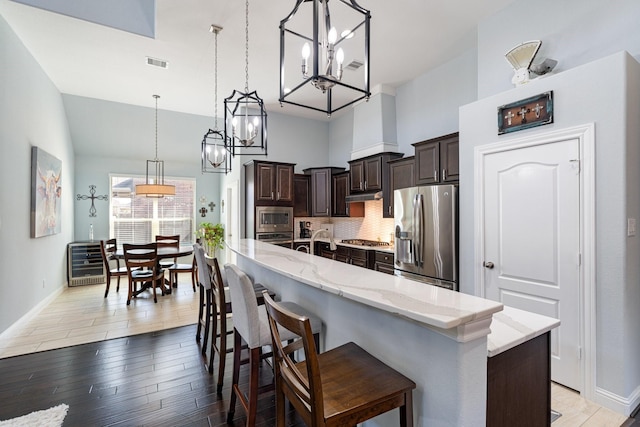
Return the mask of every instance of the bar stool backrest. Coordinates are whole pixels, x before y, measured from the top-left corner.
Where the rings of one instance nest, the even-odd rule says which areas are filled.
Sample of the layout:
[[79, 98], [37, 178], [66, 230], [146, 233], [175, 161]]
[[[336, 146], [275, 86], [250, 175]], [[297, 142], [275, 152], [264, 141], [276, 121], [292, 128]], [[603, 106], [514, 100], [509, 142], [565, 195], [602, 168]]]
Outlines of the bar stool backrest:
[[198, 280], [201, 285], [207, 290], [211, 289], [211, 276], [210, 269], [206, 261], [205, 257], [204, 248], [199, 243], [193, 244], [194, 251], [194, 255], [196, 262], [198, 274]]
[[250, 349], [260, 346], [262, 341], [260, 335], [260, 321], [258, 313], [258, 305], [254, 288], [250, 278], [241, 270], [235, 265], [227, 263], [224, 267], [229, 287], [231, 301], [233, 308], [233, 321], [234, 327], [242, 337]]

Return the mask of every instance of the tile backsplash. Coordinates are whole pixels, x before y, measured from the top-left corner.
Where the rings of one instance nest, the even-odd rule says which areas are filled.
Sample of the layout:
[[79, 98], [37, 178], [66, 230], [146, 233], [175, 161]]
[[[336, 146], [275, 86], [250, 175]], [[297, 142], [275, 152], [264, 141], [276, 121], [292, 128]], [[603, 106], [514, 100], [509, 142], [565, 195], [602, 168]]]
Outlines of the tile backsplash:
[[383, 200], [365, 201], [365, 218], [344, 218], [338, 217], [334, 218], [316, 217], [296, 217], [294, 224], [294, 231], [296, 239], [300, 234], [299, 221], [310, 221], [312, 231], [317, 230], [321, 224], [328, 223], [334, 224], [334, 239], [362, 239], [388, 242], [392, 242], [392, 237], [394, 222], [393, 218], [383, 218]]

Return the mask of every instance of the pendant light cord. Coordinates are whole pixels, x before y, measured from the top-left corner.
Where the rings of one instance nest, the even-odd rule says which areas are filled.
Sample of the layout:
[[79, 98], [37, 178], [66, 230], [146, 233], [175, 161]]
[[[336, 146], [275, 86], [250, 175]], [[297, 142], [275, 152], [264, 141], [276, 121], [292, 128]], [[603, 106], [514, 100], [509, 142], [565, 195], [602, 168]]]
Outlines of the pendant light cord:
[[214, 113], [214, 130], [218, 130], [218, 118], [217, 97], [218, 88], [217, 79], [217, 67], [218, 45], [218, 34], [219, 30], [215, 30], [215, 37], [214, 50], [215, 54], [214, 59]]
[[155, 159], [157, 162], [158, 158], [158, 101], [159, 95], [152, 95], [155, 99]]
[[246, 60], [245, 67], [245, 78], [246, 76], [245, 85], [245, 93], [248, 93], [249, 89], [248, 81], [249, 79], [249, 22], [249, 1], [247, 0], [246, 3], [246, 14], [245, 36], [246, 36], [245, 53]]

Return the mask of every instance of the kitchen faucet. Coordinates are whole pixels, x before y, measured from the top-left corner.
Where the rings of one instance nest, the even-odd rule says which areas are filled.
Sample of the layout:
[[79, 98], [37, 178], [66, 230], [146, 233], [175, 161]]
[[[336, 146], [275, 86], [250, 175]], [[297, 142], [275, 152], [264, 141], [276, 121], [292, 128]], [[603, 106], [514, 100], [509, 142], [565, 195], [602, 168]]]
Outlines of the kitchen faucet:
[[310, 242], [310, 254], [314, 255], [314, 244], [315, 240], [319, 235], [324, 233], [330, 240], [330, 249], [332, 250], [336, 250], [336, 246], [332, 233], [331, 233], [326, 229], [319, 229], [312, 234]]

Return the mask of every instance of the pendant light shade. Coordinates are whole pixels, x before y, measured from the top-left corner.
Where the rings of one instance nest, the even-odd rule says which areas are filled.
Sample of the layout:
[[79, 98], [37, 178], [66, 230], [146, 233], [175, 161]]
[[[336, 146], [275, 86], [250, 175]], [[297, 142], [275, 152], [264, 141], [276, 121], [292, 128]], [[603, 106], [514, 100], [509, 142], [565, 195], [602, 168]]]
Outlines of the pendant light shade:
[[164, 161], [158, 159], [158, 131], [157, 133], [158, 125], [157, 115], [158, 109], [158, 101], [159, 95], [152, 95], [155, 99], [155, 159], [146, 161], [146, 179], [145, 184], [136, 185], [136, 195], [149, 197], [152, 198], [162, 198], [166, 196], [175, 195], [175, 186], [166, 184], [164, 182]]
[[369, 54], [370, 38], [370, 12], [357, 4], [356, 0], [342, 0], [338, 1], [320, 0], [297, 0], [292, 12], [280, 22], [280, 104], [285, 103], [323, 112], [329, 116], [333, 113], [370, 96], [369, 82], [370, 78]]
[[230, 96], [224, 100], [225, 109], [224, 113], [225, 125], [225, 139], [228, 143], [233, 156], [240, 155], [267, 155], [267, 115], [263, 101], [258, 95], [256, 91], [249, 92], [249, 4], [248, 0], [246, 0], [246, 18], [245, 35], [246, 39], [245, 50], [245, 91], [234, 90]]

